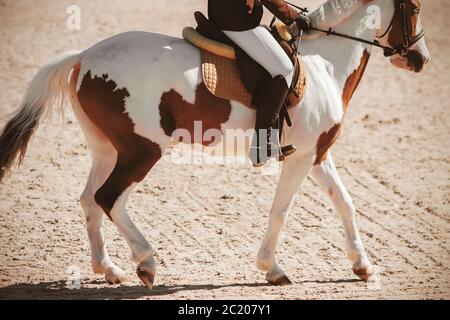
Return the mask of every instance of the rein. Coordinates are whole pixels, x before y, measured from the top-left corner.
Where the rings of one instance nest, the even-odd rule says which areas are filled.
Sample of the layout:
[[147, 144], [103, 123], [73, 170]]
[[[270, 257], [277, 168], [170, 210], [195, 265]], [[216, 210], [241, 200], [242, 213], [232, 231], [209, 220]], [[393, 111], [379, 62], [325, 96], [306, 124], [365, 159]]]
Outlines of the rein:
[[371, 45], [383, 49], [384, 52], [384, 56], [387, 57], [394, 55], [397, 53], [397, 49], [387, 46], [381, 45], [378, 40], [376, 40], [370, 41], [365, 39], [352, 36], [336, 32], [331, 27], [327, 30], [320, 29], [313, 27], [309, 29], [316, 31], [318, 31], [324, 33], [328, 36], [331, 35], [351, 40]]
[[[383, 49], [384, 55], [385, 57], [389, 57], [398, 54], [404, 57], [408, 55], [410, 48], [421, 39], [426, 35], [423, 29], [418, 34], [413, 37], [409, 37], [409, 30], [407, 20], [406, 4], [406, 0], [400, 0], [398, 9], [402, 11], [403, 17], [403, 43], [395, 47], [381, 45], [377, 39], [372, 41], [365, 39], [341, 33], [334, 31], [331, 27], [327, 30], [311, 27], [310, 30], [312, 30], [324, 33], [328, 36], [330, 35], [355, 41], [367, 44]], [[393, 16], [389, 25], [387, 29], [382, 36], [376, 38], [380, 39], [385, 37], [392, 28], [394, 20], [397, 15], [397, 10]], [[305, 8], [301, 8], [288, 2], [286, 3], [298, 9], [303, 13], [307, 13], [309, 11]], [[415, 9], [414, 14], [419, 14], [419, 10]]]

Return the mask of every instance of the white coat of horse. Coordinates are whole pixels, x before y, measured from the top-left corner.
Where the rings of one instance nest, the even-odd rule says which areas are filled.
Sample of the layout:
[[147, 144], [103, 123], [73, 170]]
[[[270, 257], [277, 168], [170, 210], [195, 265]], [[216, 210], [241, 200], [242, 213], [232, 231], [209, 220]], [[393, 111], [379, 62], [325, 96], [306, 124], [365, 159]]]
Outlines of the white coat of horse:
[[[146, 175], [173, 141], [172, 135], [178, 128], [192, 131], [193, 121], [201, 121], [205, 130], [250, 129], [254, 127], [255, 112], [237, 102], [212, 97], [202, 86], [199, 50], [182, 39], [146, 32], [128, 32], [105, 40], [84, 51], [69, 52], [42, 68], [33, 79], [18, 111], [7, 124], [0, 139], [0, 181], [18, 157], [23, 158], [29, 139], [48, 108], [57, 101], [62, 107], [66, 98], [70, 99], [75, 114], [85, 136], [93, 161], [87, 184], [80, 200], [85, 214], [94, 272], [104, 274], [107, 282], [115, 284], [125, 280], [124, 272], [112, 262], [107, 252], [101, 227], [106, 213], [130, 246], [140, 279], [151, 289], [156, 271], [153, 249], [126, 213], [125, 206], [130, 192]], [[281, 229], [285, 221], [294, 197], [305, 178], [310, 173], [330, 197], [343, 222], [348, 255], [356, 275], [366, 280], [372, 275], [373, 269], [360, 238], [355, 221], [355, 210], [350, 197], [335, 168], [329, 149], [338, 137], [347, 106], [363, 74], [372, 49], [372, 45], [312, 32], [306, 35], [300, 48], [307, 74], [307, 88], [302, 104], [289, 112], [294, 126], [285, 129], [285, 143], [297, 145], [298, 151], [285, 160], [269, 217], [269, 224], [257, 257], [257, 267], [266, 273], [267, 281], [280, 285], [291, 283], [275, 260], [275, 251]], [[395, 47], [402, 42], [403, 16], [396, 15], [397, 0], [330, 0], [310, 15], [314, 26], [324, 28], [331, 27], [338, 32], [372, 41], [379, 38], [380, 43]], [[419, 72], [429, 59], [429, 54], [423, 38], [410, 48], [412, 55], [391, 57], [392, 64], [400, 68]], [[419, 0], [405, 0], [409, 36], [414, 37], [421, 29]], [[379, 25], [374, 28], [370, 9], [374, 6], [380, 10]]]

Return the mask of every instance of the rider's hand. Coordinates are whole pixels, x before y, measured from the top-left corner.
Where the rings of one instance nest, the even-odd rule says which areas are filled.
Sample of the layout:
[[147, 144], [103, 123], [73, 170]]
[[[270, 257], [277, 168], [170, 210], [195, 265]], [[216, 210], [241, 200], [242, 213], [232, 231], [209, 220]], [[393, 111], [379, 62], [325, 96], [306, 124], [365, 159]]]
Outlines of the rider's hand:
[[311, 25], [311, 21], [310, 21], [309, 17], [300, 14], [298, 18], [296, 19], [296, 23], [300, 31], [301, 30], [302, 30], [306, 32], [310, 30]]

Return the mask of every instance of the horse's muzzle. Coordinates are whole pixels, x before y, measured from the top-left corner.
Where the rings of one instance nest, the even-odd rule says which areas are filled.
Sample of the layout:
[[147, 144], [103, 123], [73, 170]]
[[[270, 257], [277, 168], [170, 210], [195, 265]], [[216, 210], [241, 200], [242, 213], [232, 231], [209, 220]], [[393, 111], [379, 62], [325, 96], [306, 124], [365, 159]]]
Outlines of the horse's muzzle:
[[409, 51], [407, 57], [408, 61], [408, 65], [417, 73], [421, 72], [423, 70], [424, 66], [428, 61], [428, 58], [425, 57], [417, 51], [415, 50], [411, 50], [413, 51]]

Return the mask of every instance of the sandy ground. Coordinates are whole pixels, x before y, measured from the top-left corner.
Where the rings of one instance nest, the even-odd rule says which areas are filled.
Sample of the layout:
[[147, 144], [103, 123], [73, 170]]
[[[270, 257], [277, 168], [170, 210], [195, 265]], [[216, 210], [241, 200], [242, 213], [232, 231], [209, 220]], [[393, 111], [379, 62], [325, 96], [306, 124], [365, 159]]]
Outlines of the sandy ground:
[[[394, 69], [375, 49], [366, 74], [354, 99], [340, 139], [334, 149], [335, 161], [358, 209], [358, 221], [367, 250], [379, 273], [378, 280], [367, 284], [356, 279], [345, 256], [342, 226], [330, 203], [311, 179], [307, 180], [291, 212], [278, 253], [278, 259], [295, 285], [280, 288], [267, 285], [253, 262], [264, 232], [277, 177], [263, 176], [248, 166], [176, 166], [165, 156], [129, 201], [129, 213], [157, 251], [158, 272], [155, 289], [151, 291], [142, 287], [135, 276], [128, 247], [110, 222], [106, 223], [106, 237], [111, 258], [131, 276], [128, 284], [118, 287], [110, 287], [91, 271], [89, 247], [78, 200], [88, 174], [90, 159], [80, 130], [69, 107], [64, 127], [56, 120], [41, 128], [32, 141], [25, 162], [0, 187], [0, 298], [167, 299], [234, 298], [319, 299], [342, 298], [363, 299], [433, 299], [450, 298], [450, 194], [449, 75], [450, 66], [448, 38], [450, 7], [446, 0], [424, 1], [422, 16], [432, 60], [423, 73], [418, 75]], [[178, 0], [155, 1], [45, 0], [34, 1], [0, 0], [0, 116], [4, 116], [18, 105], [29, 81], [38, 68], [62, 51], [85, 48], [106, 37], [128, 30], [147, 30], [179, 35], [183, 26], [194, 24], [190, 12], [206, 6], [206, 1]], [[72, 32], [65, 27], [66, 9], [69, 4], [78, 4], [82, 11], [82, 30]], [[66, 288], [68, 266], [80, 267], [81, 289], [72, 291]]]

